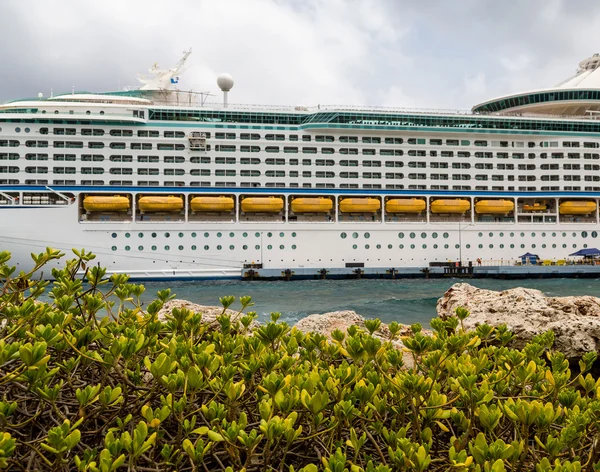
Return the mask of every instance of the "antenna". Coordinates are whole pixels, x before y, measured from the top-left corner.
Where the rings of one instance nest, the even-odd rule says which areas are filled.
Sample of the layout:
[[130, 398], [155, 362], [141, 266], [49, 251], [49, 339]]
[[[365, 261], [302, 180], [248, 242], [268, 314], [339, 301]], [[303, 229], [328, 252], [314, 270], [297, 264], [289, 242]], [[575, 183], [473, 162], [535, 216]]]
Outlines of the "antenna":
[[226, 73], [222, 73], [217, 79], [217, 84], [223, 93], [223, 107], [227, 109], [228, 103], [228, 92], [232, 89], [234, 85], [234, 81], [231, 75]]

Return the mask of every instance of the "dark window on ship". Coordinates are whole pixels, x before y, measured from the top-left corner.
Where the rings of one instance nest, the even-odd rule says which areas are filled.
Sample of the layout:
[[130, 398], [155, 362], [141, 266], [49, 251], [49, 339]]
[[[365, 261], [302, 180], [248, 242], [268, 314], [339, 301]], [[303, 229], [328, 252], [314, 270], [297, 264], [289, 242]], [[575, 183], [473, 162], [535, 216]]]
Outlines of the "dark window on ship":
[[[25, 170], [26, 173], [31, 173], [44, 174], [48, 173], [48, 167], [26, 167]], [[20, 169], [17, 167], [9, 167], [11, 168], [4, 167], [0, 167], [0, 172], [11, 172], [12, 174], [13, 170], [11, 169], [16, 169], [16, 173]], [[3, 171], [2, 169], [8, 169]]]
[[153, 156], [141, 155], [137, 157], [137, 161], [140, 162], [146, 162], [155, 163], [159, 162], [159, 156]]
[[81, 169], [81, 173], [84, 174], [104, 174], [104, 169], [99, 167], [82, 167]]
[[34, 147], [47, 148], [48, 146], [48, 141], [40, 141], [30, 140], [25, 142], [26, 147]]
[[333, 160], [317, 159], [315, 162], [316, 166], [334, 166], [334, 162]]
[[110, 171], [111, 174], [118, 175], [130, 175], [133, 173], [131, 168], [111, 168]]
[[[385, 161], [385, 167], [403, 167], [403, 162], [397, 161]], [[341, 162], [340, 163], [341, 165]]]
[[[26, 154], [25, 158], [27, 159], [25, 160], [44, 160], [42, 161], [48, 160], [48, 154]], [[14, 160], [15, 158], [13, 157], [9, 157], [10, 156], [16, 156], [16, 159], [18, 159], [20, 155], [16, 154], [0, 154], [0, 159], [5, 159], [8, 157], [10, 160]]]
[[138, 186], [160, 186], [160, 185], [159, 181], [138, 181]]
[[186, 172], [182, 169], [164, 169], [163, 173], [165, 174], [163, 175], [184, 175], [185, 173]]
[[183, 163], [185, 162], [185, 158], [181, 156], [166, 156], [163, 158], [163, 162], [166, 163]]
[[99, 149], [104, 148], [104, 143], [100, 142], [89, 142], [88, 144], [88, 148], [95, 149]]
[[54, 128], [53, 130], [53, 134], [56, 135], [76, 135], [76, 129], [72, 128]]
[[[386, 179], [402, 179], [404, 178], [404, 174], [400, 173], [386, 173], [385, 176]], [[432, 174], [432, 178], [434, 174]]]
[[109, 185], [114, 186], [129, 186], [133, 184], [133, 182], [128, 180], [111, 180], [110, 182], [109, 180]]
[[195, 176], [209, 176], [212, 174], [211, 173], [210, 169], [193, 169], [190, 171], [190, 175]]
[[115, 162], [132, 162], [133, 158], [131, 155], [111, 155], [110, 157], [110, 161]]
[[0, 140], [0, 147], [18, 147], [20, 144], [20, 142], [16, 140]]
[[245, 140], [258, 140], [260, 139], [260, 135], [259, 134], [241, 133], [240, 135], [240, 139]]
[[[159, 137], [159, 131], [155, 130], [138, 130], [138, 134], [137, 132], [138, 137]], [[209, 137], [211, 136], [206, 136]]]
[[74, 154], [54, 154], [53, 156], [53, 160], [58, 161], [75, 161], [76, 159], [76, 155]]
[[[183, 138], [185, 137], [185, 133], [181, 131], [164, 131], [163, 136], [166, 138]], [[235, 138], [235, 134], [233, 134], [233, 138]]]
[[[111, 149], [124, 149], [126, 148], [126, 144], [124, 143], [111, 143], [110, 146]], [[131, 146], [133, 150], [134, 149], [134, 145], [132, 144]]]
[[111, 136], [118, 136], [129, 137], [133, 136], [133, 131], [131, 130], [111, 130], [110, 133]]
[[240, 160], [240, 164], [251, 164], [253, 165], [260, 164], [260, 159], [258, 158], [241, 158]]
[[201, 156], [203, 157], [196, 156], [194, 156], [190, 158], [190, 162], [195, 164], [202, 163], [209, 163], [211, 162], [211, 158], [207, 156]]
[[285, 177], [286, 175], [285, 171], [278, 171], [270, 170], [265, 172], [266, 177]]
[[[261, 172], [257, 170], [241, 170], [240, 172], [240, 176], [245, 177], [259, 177], [261, 174]], [[292, 173], [293, 172], [290, 172], [290, 177]], [[297, 177], [297, 172], [296, 175]]]
[[[159, 169], [157, 168], [140, 168], [138, 169], [137, 170], [137, 174], [140, 175], [159, 175]], [[112, 170], [111, 168], [111, 173], [113, 173]], [[125, 170], [129, 170], [127, 169], [122, 169]]]

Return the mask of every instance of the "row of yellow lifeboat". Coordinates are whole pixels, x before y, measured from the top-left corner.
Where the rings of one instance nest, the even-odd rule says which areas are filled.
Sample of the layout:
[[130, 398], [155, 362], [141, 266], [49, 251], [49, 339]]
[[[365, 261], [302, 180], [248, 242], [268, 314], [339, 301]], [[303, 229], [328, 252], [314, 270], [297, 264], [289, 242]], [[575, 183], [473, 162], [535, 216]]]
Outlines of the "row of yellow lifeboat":
[[[84, 210], [92, 212], [116, 212], [130, 210], [130, 198], [121, 195], [105, 196], [95, 196], [86, 196], [83, 201]], [[141, 196], [136, 203], [141, 212], [174, 212], [184, 210], [184, 199], [179, 196]], [[225, 196], [198, 196], [190, 199], [190, 209], [195, 212], [231, 212], [235, 207], [234, 198]], [[267, 197], [246, 197], [241, 202], [241, 210], [245, 213], [278, 213], [284, 209], [284, 198], [269, 196]], [[323, 197], [299, 197], [291, 200], [291, 209], [293, 213], [329, 213], [333, 208], [333, 199]], [[418, 198], [392, 198], [385, 201], [385, 209], [388, 214], [417, 214], [426, 210], [427, 206], [425, 200]], [[377, 213], [381, 208], [381, 201], [377, 198], [349, 198], [340, 198], [339, 209], [341, 213]], [[434, 214], [464, 214], [471, 209], [471, 201], [464, 199], [436, 199], [430, 203], [430, 211]], [[477, 214], [505, 215], [514, 211], [514, 201], [499, 199], [477, 200], [474, 209]], [[586, 215], [595, 212], [597, 207], [596, 201], [564, 201], [559, 206], [560, 215]], [[544, 203], [523, 204], [523, 211], [533, 212], [546, 210], [548, 206]]]

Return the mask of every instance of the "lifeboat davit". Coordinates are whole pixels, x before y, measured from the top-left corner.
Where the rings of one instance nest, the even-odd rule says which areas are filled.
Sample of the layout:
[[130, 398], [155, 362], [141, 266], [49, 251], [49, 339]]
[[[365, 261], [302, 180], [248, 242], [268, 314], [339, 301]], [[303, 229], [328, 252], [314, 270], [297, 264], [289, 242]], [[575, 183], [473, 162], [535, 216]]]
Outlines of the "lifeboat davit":
[[559, 209], [560, 214], [571, 215], [586, 215], [592, 213], [596, 211], [597, 206], [596, 202], [590, 201], [565, 201], [560, 204]]
[[140, 211], [145, 212], [170, 212], [179, 211], [184, 208], [184, 202], [182, 197], [174, 196], [142, 196], [138, 201], [137, 205]]
[[216, 197], [210, 196], [205, 196], [203, 197], [195, 197], [191, 199], [190, 204], [192, 211], [197, 212], [231, 212], [234, 208], [234, 200], [232, 197], [220, 196]]
[[435, 214], [461, 214], [465, 213], [470, 210], [471, 206], [469, 200], [459, 199], [440, 199], [433, 201], [430, 205], [431, 212]]
[[283, 198], [269, 196], [271, 197], [249, 197], [242, 200], [241, 205], [242, 211], [248, 213], [278, 213], [283, 209], [284, 205]]
[[524, 204], [522, 208], [524, 212], [527, 212], [546, 211], [548, 207], [546, 203], [536, 203], [538, 202], [531, 204]]
[[124, 196], [115, 195], [113, 196], [86, 196], [83, 201], [83, 206], [86, 211], [94, 212], [97, 211], [111, 212], [122, 211], [127, 211], [130, 207], [130, 199]]
[[339, 209], [343, 213], [374, 213], [380, 210], [381, 206], [381, 200], [374, 198], [345, 198], [340, 201]]
[[421, 199], [413, 198], [411, 199], [391, 199], [387, 200], [385, 204], [385, 208], [388, 213], [419, 213], [423, 212], [426, 208], [426, 202]]
[[291, 206], [291, 210], [295, 213], [325, 213], [330, 212], [333, 208], [333, 202], [330, 198], [316, 197], [308, 198], [304, 197], [293, 199]]
[[481, 200], [475, 203], [475, 212], [478, 214], [508, 214], [514, 210], [514, 202], [509, 200], [498, 199], [500, 200]]

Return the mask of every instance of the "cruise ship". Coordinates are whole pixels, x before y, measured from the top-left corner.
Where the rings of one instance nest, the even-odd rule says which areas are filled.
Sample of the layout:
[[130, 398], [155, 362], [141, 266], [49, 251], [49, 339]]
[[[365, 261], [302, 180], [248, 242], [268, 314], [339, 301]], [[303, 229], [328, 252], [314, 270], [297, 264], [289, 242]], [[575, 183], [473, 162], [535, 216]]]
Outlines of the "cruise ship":
[[234, 80], [225, 73], [216, 81], [223, 94], [211, 104], [208, 94], [179, 90], [179, 76], [191, 50], [170, 70], [154, 66], [135, 89], [96, 93], [80, 92], [18, 100], [0, 106], [0, 249], [10, 251], [19, 271], [32, 267], [31, 255], [50, 247], [70, 253], [73, 247], [93, 251], [110, 273], [127, 273], [138, 279], [242, 278], [248, 269], [308, 274], [359, 270], [384, 273], [403, 268], [421, 268], [450, 262], [494, 264], [512, 264], [527, 252], [546, 260], [560, 260], [579, 249], [598, 246], [600, 182], [600, 55], [580, 61], [575, 75], [553, 87], [488, 100], [465, 112], [334, 106], [282, 107], [236, 105], [227, 101]]

